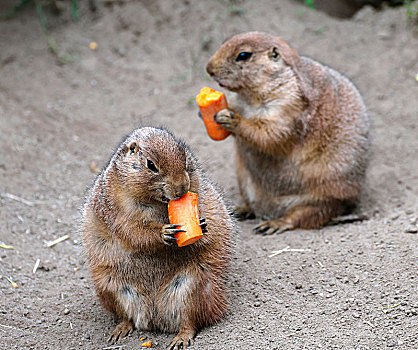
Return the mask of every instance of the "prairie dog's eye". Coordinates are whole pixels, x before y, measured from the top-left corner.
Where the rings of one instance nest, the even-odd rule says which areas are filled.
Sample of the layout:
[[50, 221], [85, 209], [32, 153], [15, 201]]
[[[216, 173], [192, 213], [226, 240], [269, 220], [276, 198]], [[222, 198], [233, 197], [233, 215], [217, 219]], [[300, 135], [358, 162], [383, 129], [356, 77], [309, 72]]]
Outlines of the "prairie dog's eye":
[[239, 61], [246, 61], [251, 58], [252, 54], [251, 52], [241, 52], [241, 54], [240, 52], [236, 58], [237, 63]]
[[151, 160], [147, 159], [147, 163], [146, 164], [148, 168], [152, 171], [156, 173], [158, 173], [158, 169], [157, 168], [153, 162]]
[[274, 61], [278, 61], [280, 57], [280, 55], [279, 50], [275, 47], [274, 47], [270, 55], [270, 58]]

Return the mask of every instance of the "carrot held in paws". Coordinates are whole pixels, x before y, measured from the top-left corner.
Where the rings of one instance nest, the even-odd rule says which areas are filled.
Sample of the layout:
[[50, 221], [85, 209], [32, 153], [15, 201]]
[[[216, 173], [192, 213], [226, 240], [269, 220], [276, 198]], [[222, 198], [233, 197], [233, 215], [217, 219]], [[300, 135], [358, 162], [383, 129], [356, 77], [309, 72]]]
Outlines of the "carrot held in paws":
[[181, 225], [180, 229], [186, 231], [175, 234], [174, 237], [178, 239], [177, 243], [179, 247], [185, 246], [194, 243], [203, 236], [202, 230], [199, 224], [198, 195], [192, 192], [188, 192], [177, 200], [170, 200], [168, 206], [169, 220], [171, 224], [177, 225]]
[[221, 92], [220, 92], [208, 87], [204, 87], [196, 97], [196, 101], [200, 109], [203, 121], [205, 125], [208, 134], [213, 140], [218, 141], [223, 140], [229, 136], [230, 132], [226, 130], [220, 125], [215, 121], [214, 116], [220, 111], [228, 108], [228, 107], [225, 95]]

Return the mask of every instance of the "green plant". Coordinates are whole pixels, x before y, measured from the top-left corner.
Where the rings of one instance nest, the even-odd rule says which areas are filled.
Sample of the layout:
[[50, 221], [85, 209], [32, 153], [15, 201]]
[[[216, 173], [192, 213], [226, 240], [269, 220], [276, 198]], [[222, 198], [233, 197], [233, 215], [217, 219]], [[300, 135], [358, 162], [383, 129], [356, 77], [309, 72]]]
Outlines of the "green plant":
[[304, 0], [304, 4], [310, 8], [312, 9], [316, 9], [314, 4], [314, 0]]
[[404, 2], [404, 4], [408, 18], [417, 20], [418, 18], [418, 1], [410, 0], [408, 0]]

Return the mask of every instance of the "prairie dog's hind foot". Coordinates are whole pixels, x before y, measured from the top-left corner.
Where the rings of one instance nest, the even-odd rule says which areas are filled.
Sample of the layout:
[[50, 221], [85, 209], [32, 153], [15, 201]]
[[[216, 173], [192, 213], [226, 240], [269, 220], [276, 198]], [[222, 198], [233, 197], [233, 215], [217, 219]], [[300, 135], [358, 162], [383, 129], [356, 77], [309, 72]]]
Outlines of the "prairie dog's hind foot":
[[240, 221], [255, 219], [256, 215], [252, 212], [250, 208], [243, 206], [238, 206], [236, 207], [235, 207], [232, 214], [233, 216], [234, 217]]
[[185, 349], [193, 344], [194, 340], [193, 339], [196, 333], [197, 332], [193, 329], [181, 329], [179, 332], [170, 344], [167, 349], [168, 350], [172, 350]]
[[107, 341], [108, 343], [113, 344], [132, 333], [134, 329], [134, 325], [131, 321], [127, 321], [125, 320], [118, 324], [111, 334], [110, 335]]
[[258, 225], [253, 228], [254, 232], [257, 234], [266, 235], [279, 234], [287, 231], [292, 230], [295, 228], [292, 224], [281, 218], [277, 219], [264, 221]]
[[330, 200], [328, 201], [323, 201], [313, 204], [296, 206], [290, 209], [286, 215], [280, 218], [263, 222], [254, 228], [255, 233], [266, 235], [270, 235], [276, 233], [280, 233], [297, 228], [308, 229], [317, 229], [329, 222], [332, 219], [343, 213], [344, 207], [340, 201], [336, 200]]

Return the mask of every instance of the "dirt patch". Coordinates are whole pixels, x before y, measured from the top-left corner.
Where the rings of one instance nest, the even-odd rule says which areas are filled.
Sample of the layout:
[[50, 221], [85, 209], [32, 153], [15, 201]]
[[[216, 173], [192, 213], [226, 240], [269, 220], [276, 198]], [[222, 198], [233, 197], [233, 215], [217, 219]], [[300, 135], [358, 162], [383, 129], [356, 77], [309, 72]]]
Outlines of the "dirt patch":
[[[14, 246], [14, 250], [0, 249], [0, 339], [3, 348], [32, 349], [102, 349], [116, 321], [101, 308], [95, 295], [84, 260], [78, 230], [79, 210], [87, 187], [94, 179], [89, 165], [93, 161], [102, 167], [124, 135], [143, 122], [155, 125], [164, 124], [186, 140], [199, 157], [208, 174], [224, 189], [229, 201], [240, 202], [234, 171], [232, 139], [214, 143], [207, 136], [191, 100], [203, 85], [214, 85], [203, 70], [208, 58], [226, 38], [238, 32], [260, 30], [280, 35], [300, 52], [342, 72], [352, 80], [363, 94], [373, 125], [373, 151], [362, 208], [372, 216], [365, 222], [334, 226], [312, 231], [298, 230], [271, 237], [256, 237], [250, 229], [259, 221], [241, 222], [231, 274], [231, 309], [224, 321], [199, 332], [194, 349], [310, 349], [319, 348], [352, 349], [418, 349], [417, 234], [406, 231], [415, 231], [418, 214], [418, 143], [416, 123], [418, 115], [418, 58], [416, 29], [408, 22], [404, 7], [377, 12], [366, 7], [349, 20], [339, 20], [306, 8], [294, 1], [232, 2], [146, 1], [103, 2], [94, 14], [83, 4], [79, 11], [80, 21], [74, 23], [68, 10], [59, 17], [47, 12], [51, 32], [61, 53], [75, 57], [75, 62], [62, 64], [51, 54], [34, 7], [28, 6], [10, 21], [0, 23], [0, 206], [0, 241]], [[137, 331], [122, 343], [124, 349], [139, 349], [141, 335], [153, 340], [153, 348], [164, 349], [173, 335]], [[50, 248], [43, 243], [68, 234], [69, 239]], [[300, 252], [285, 251], [273, 257], [272, 251], [287, 248], [307, 250]], [[8, 193], [27, 200], [31, 204], [9, 198]], [[95, 51], [88, 47], [92, 41], [99, 43]], [[35, 274], [32, 270], [38, 258], [41, 262]], [[7, 278], [18, 284], [16, 290]]]

